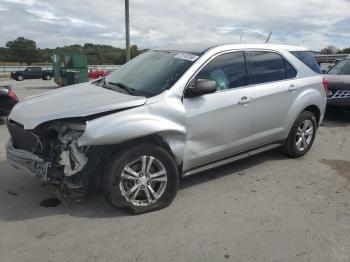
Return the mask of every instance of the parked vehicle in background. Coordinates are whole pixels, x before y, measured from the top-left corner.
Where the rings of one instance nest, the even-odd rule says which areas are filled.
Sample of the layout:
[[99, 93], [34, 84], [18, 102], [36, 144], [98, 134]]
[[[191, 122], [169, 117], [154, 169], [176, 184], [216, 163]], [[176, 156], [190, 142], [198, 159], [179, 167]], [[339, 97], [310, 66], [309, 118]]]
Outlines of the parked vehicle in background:
[[328, 97], [328, 105], [335, 107], [343, 107], [350, 108], [350, 55], [348, 57], [339, 62], [328, 71], [326, 73], [326, 77], [328, 81], [329, 88]]
[[51, 79], [53, 76], [53, 71], [51, 70], [42, 70], [42, 68], [40, 67], [27, 67], [25, 70], [21, 71], [11, 72], [11, 78], [18, 81], [22, 81], [26, 79], [36, 79], [51, 80]]
[[11, 137], [7, 145], [7, 159], [14, 166], [41, 178], [42, 182], [58, 186], [64, 197], [75, 200], [83, 196], [96, 185], [101, 185], [108, 201], [116, 207], [125, 207], [136, 213], [151, 211], [165, 207], [171, 203], [177, 192], [180, 177], [189, 176], [246, 157], [279, 147], [291, 157], [301, 157], [309, 151], [314, 141], [317, 129], [323, 118], [326, 107], [326, 88], [318, 65], [307, 49], [297, 46], [263, 45], [180, 45], [160, 47], [141, 54], [110, 75], [91, 83], [85, 83], [50, 92], [23, 101], [16, 106], [9, 117], [8, 127]]
[[3, 85], [5, 86], [0, 85], [0, 117], [8, 116], [13, 107], [17, 102], [18, 104], [18, 99], [16, 95], [12, 90], [12, 86], [10, 85]]
[[109, 73], [109, 71], [105, 70], [102, 69], [102, 70], [97, 69], [95, 70], [90, 69], [88, 75], [89, 79], [96, 79], [98, 78], [107, 76]]

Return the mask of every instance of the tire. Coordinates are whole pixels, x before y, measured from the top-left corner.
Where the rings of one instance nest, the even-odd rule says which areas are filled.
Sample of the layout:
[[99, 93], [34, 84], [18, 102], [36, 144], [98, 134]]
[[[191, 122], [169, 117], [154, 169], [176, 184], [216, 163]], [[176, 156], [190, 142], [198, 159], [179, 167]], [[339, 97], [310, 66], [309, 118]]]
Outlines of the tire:
[[[288, 137], [284, 144], [283, 148], [285, 153], [292, 158], [296, 158], [304, 156], [310, 149], [314, 141], [318, 127], [317, 122], [315, 116], [312, 112], [308, 111], [303, 111], [296, 120], [292, 127]], [[311, 132], [311, 127], [312, 129], [312, 135]]]
[[[158, 210], [167, 207], [172, 201], [176, 195], [178, 189], [179, 177], [176, 165], [170, 154], [165, 150], [158, 146], [142, 143], [144, 144], [134, 145], [128, 149], [120, 152], [110, 160], [102, 180], [102, 185], [103, 191], [108, 201], [114, 206], [118, 208], [126, 208], [134, 214], [138, 214]], [[152, 163], [149, 169], [148, 167], [149, 163]], [[153, 192], [149, 189], [152, 188]]]
[[18, 75], [16, 78], [17, 81], [23, 81], [24, 79], [25, 78], [21, 75]]
[[50, 75], [45, 75], [43, 78], [43, 80], [51, 80], [52, 76]]

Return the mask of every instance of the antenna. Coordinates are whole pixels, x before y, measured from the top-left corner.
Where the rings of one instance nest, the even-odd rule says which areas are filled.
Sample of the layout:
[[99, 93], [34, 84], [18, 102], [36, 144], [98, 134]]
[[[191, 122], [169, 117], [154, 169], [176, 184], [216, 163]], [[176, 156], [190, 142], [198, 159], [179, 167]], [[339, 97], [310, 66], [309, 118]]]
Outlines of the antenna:
[[272, 33], [271, 31], [265, 43], [268, 43], [272, 34]]
[[240, 36], [240, 43], [242, 43], [242, 38], [245, 32], [243, 31]]

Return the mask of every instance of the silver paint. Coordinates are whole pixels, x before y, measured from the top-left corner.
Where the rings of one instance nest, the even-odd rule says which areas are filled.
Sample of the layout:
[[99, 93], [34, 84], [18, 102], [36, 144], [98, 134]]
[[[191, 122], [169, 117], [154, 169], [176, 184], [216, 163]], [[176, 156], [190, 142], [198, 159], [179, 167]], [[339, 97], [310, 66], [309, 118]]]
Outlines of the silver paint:
[[[201, 165], [237, 154], [254, 148], [285, 139], [298, 115], [308, 106], [317, 106], [321, 113], [320, 121], [322, 121], [326, 106], [326, 97], [322, 83], [322, 76], [315, 73], [287, 51], [307, 51], [301, 47], [270, 45], [220, 45], [212, 47], [198, 47], [198, 52], [206, 50], [170, 89], [157, 96], [151, 98], [135, 97], [103, 89], [87, 84], [70, 87], [21, 102], [12, 112], [10, 119], [23, 124], [28, 130], [46, 121], [63, 118], [84, 116], [101, 112], [125, 108], [129, 109], [103, 116], [87, 122], [85, 131], [78, 141], [78, 146], [108, 145], [116, 144], [151, 135], [156, 135], [162, 138], [169, 146], [178, 164], [183, 164], [183, 173], [187, 173]], [[189, 82], [205, 64], [219, 54], [240, 50], [270, 50], [278, 53], [285, 57], [297, 70], [297, 76], [293, 79], [228, 90], [191, 98], [184, 98], [183, 93]], [[191, 46], [191, 50], [196, 51], [196, 47]]]
[[9, 116], [9, 119], [15, 120], [17, 122], [23, 124], [25, 129], [33, 129], [42, 123], [52, 120], [58, 119], [87, 116], [104, 112], [118, 110], [142, 105], [146, 102], [146, 98], [142, 97], [128, 95], [110, 90], [88, 83], [83, 83], [76, 85], [70, 86], [47, 92], [27, 98], [16, 105]]

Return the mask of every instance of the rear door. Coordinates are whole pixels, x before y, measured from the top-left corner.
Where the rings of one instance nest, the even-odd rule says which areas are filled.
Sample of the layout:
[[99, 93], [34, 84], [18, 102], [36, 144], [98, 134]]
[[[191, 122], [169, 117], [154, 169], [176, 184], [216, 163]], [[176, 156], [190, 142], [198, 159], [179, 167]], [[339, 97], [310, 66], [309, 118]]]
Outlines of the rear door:
[[249, 82], [252, 87], [254, 95], [254, 131], [252, 145], [255, 147], [270, 143], [284, 138], [286, 126], [286, 119], [289, 110], [296, 96], [297, 90], [297, 85], [295, 79], [297, 72], [291, 64], [280, 54], [275, 51], [249, 51]]

